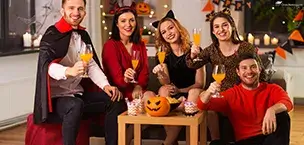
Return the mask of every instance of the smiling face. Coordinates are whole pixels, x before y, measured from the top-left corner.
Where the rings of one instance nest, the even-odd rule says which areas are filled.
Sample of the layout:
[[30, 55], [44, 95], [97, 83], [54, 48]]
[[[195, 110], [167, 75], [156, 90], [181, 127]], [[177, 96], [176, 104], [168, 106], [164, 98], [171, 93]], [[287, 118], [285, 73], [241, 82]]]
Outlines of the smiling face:
[[175, 24], [169, 20], [165, 21], [160, 24], [160, 30], [159, 30], [161, 35], [165, 41], [171, 44], [174, 43], [178, 43], [178, 42], [180, 38], [180, 33], [177, 28]]
[[237, 70], [236, 70], [238, 75], [241, 80], [242, 86], [250, 90], [255, 88], [258, 87], [259, 82], [259, 78], [261, 71], [261, 69], [258, 64], [256, 60], [254, 59], [246, 59], [242, 61], [241, 61]]
[[232, 31], [232, 27], [228, 20], [227, 19], [222, 17], [219, 17], [214, 19], [212, 28], [213, 30], [212, 32], [216, 37], [219, 41], [227, 41], [231, 39]]
[[117, 23], [118, 24], [116, 24], [119, 30], [120, 36], [122, 38], [126, 37], [130, 37], [133, 33], [136, 27], [136, 20], [134, 14], [130, 12], [128, 12], [121, 14], [118, 18]]
[[170, 110], [170, 105], [168, 101], [165, 97], [152, 97], [150, 98], [146, 101], [145, 108], [146, 111], [149, 115], [157, 117], [160, 116], [164, 116], [168, 114]]
[[86, 15], [85, 4], [83, 0], [66, 0], [62, 7], [61, 11], [60, 11], [62, 15], [66, 22], [70, 24], [74, 29], [77, 29], [78, 26], [82, 21], [85, 15]]

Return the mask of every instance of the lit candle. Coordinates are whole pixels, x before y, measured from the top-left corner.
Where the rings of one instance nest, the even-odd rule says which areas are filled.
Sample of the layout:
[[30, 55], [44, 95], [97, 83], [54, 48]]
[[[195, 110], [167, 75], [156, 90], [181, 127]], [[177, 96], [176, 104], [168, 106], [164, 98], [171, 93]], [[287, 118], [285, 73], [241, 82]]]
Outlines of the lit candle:
[[34, 47], [38, 47], [40, 44], [41, 38], [42, 40], [42, 35], [39, 35], [33, 42]]
[[259, 38], [255, 38], [254, 41], [255, 46], [256, 45], [260, 45], [260, 39]]
[[253, 44], [254, 42], [254, 36], [250, 33], [249, 32], [247, 39], [249, 43]]
[[239, 35], [240, 40], [243, 41], [244, 39], [245, 38], [241, 35]]
[[266, 33], [264, 36], [264, 45], [269, 45], [270, 43], [270, 38]]
[[271, 41], [272, 46], [273, 45], [277, 45], [278, 43], [278, 39], [276, 38], [272, 38]]
[[24, 47], [31, 47], [32, 38], [31, 34], [30, 34], [27, 32], [23, 35], [23, 39]]

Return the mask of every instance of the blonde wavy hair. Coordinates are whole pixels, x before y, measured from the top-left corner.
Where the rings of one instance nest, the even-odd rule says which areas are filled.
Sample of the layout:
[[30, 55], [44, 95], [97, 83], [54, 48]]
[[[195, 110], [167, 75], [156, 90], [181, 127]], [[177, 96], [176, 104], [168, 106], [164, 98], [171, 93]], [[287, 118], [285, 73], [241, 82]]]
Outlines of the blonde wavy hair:
[[163, 22], [168, 21], [172, 22], [179, 32], [180, 34], [180, 41], [181, 47], [183, 52], [188, 52], [186, 51], [190, 50], [190, 39], [188, 31], [181, 25], [178, 21], [171, 18], [165, 18], [161, 20], [159, 22], [155, 37], [155, 47], [157, 52], [160, 47], [166, 48], [165, 49], [166, 54], [169, 54], [172, 50], [169, 43], [165, 41], [165, 40], [162, 36], [161, 32], [160, 31], [160, 26]]

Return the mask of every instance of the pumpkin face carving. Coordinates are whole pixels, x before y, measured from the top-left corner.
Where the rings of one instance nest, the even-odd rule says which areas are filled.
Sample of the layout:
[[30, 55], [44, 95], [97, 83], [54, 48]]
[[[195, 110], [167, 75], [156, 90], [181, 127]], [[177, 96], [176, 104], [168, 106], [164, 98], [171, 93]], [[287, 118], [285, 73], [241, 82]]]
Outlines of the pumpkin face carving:
[[136, 10], [137, 14], [150, 14], [151, 9], [149, 5], [148, 4], [143, 2], [139, 2], [136, 6]]
[[170, 104], [166, 98], [164, 97], [152, 97], [148, 99], [145, 104], [145, 109], [148, 114], [152, 116], [157, 117], [164, 116], [168, 114], [170, 110]]

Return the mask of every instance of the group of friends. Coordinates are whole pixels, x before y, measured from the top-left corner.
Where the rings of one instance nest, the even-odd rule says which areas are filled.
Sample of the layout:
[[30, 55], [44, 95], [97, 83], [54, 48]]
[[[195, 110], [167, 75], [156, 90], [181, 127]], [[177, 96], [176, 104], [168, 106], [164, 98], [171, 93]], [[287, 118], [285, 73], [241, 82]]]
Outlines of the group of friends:
[[[220, 139], [218, 113], [228, 117], [233, 127], [235, 136], [235, 144], [240, 145], [289, 145], [290, 119], [288, 113], [292, 109], [293, 105], [286, 92], [278, 85], [267, 83], [266, 75], [255, 47], [249, 43], [240, 40], [234, 20], [229, 13], [220, 11], [215, 13], [210, 20], [210, 34], [213, 44], [203, 49], [196, 45], [191, 43], [188, 32], [175, 17], [171, 10], [160, 20], [152, 24], [156, 28], [155, 43], [155, 48], [162, 48], [166, 53], [164, 63], [157, 63], [152, 72], [157, 75], [161, 86], [158, 92], [147, 91], [149, 76], [149, 67], [146, 47], [141, 38], [136, 11], [133, 7], [126, 6], [116, 9], [113, 19], [111, 38], [106, 41], [102, 49], [101, 65], [93, 46], [93, 58], [87, 63], [79, 59], [79, 48], [92, 43], [89, 35], [80, 24], [86, 14], [86, 0], [62, 0], [62, 6], [61, 11], [62, 17], [58, 22], [47, 29], [41, 40], [37, 72], [37, 76], [34, 111], [34, 122], [38, 124], [47, 122], [52, 114], [58, 115], [62, 122], [63, 145], [75, 145], [79, 127], [82, 118], [85, 114], [96, 113], [105, 113], [105, 139], [107, 145], [117, 145], [118, 133], [117, 116], [126, 110], [125, 98], [131, 100], [136, 97], [141, 97], [145, 100], [157, 94], [161, 96], [168, 96], [197, 103], [198, 109], [209, 110], [207, 115], [208, 127], [211, 137], [211, 145], [225, 145]], [[226, 76], [221, 83], [213, 82], [204, 91], [205, 81], [205, 66], [208, 62], [212, 65], [224, 64]], [[177, 139], [181, 126], [164, 126], [167, 136], [163, 143], [165, 145], [178, 145]], [[131, 68], [132, 52], [135, 50], [139, 51], [139, 61], [136, 69]], [[128, 126], [127, 145], [132, 141], [132, 126]], [[215, 92], [219, 92], [223, 97], [211, 97]], [[82, 74], [87, 71], [89, 78], [83, 78]], [[93, 106], [97, 103], [104, 103], [104, 106]], [[198, 57], [201, 61], [193, 61]], [[131, 83], [135, 79], [138, 83]]]

